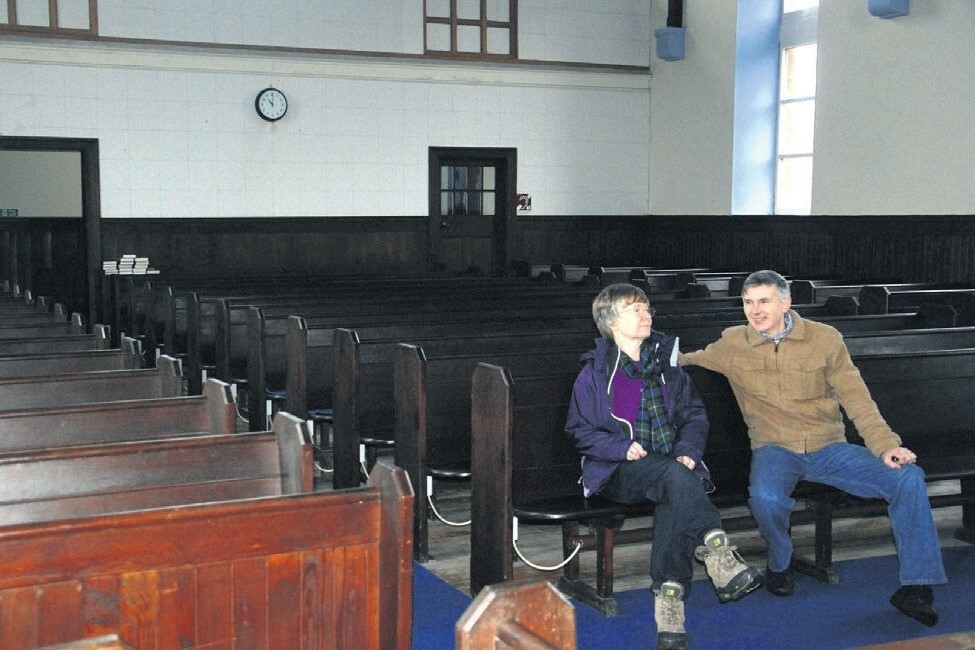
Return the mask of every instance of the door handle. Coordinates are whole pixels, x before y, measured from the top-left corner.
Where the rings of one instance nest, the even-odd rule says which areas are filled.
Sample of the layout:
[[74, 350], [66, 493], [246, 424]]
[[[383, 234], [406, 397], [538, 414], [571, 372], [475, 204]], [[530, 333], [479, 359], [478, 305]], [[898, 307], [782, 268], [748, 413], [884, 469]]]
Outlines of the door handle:
[[439, 225], [439, 229], [441, 230], [445, 230], [451, 228], [450, 224], [443, 220], [442, 220]]

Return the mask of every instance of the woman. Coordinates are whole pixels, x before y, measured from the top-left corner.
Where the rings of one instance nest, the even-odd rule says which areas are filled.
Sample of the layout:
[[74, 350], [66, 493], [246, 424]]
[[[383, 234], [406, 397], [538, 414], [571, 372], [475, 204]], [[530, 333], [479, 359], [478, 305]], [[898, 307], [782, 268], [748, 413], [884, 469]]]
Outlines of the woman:
[[683, 598], [692, 583], [694, 557], [704, 562], [721, 602], [734, 601], [762, 585], [761, 573], [743, 562], [721, 528], [720, 514], [706, 494], [713, 489], [703, 457], [709, 427], [706, 412], [689, 376], [677, 364], [677, 339], [651, 329], [653, 311], [643, 290], [628, 284], [613, 284], [603, 289], [592, 303], [593, 318], [603, 338], [596, 340], [595, 348], [581, 357], [584, 365], [575, 382], [565, 427], [582, 458], [582, 481], [585, 496], [597, 495], [621, 503], [654, 502], [654, 541], [651, 547], [650, 569], [658, 635], [658, 648], [684, 648], [687, 642], [684, 626]]

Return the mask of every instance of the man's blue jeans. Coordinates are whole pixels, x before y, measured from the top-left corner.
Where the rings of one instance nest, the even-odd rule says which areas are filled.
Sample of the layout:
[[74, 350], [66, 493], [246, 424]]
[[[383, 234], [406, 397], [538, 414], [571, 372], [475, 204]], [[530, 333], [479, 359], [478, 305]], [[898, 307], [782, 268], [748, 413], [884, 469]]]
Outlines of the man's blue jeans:
[[926, 490], [923, 470], [914, 464], [892, 470], [863, 446], [846, 443], [835, 443], [813, 453], [796, 453], [775, 445], [769, 445], [753, 450], [751, 466], [749, 505], [768, 547], [768, 567], [775, 572], [788, 569], [793, 550], [789, 529], [789, 517], [795, 503], [791, 494], [798, 481], [802, 480], [831, 485], [857, 497], [886, 499], [900, 566], [899, 580], [902, 585], [942, 584], [947, 582], [943, 565], [939, 540]]

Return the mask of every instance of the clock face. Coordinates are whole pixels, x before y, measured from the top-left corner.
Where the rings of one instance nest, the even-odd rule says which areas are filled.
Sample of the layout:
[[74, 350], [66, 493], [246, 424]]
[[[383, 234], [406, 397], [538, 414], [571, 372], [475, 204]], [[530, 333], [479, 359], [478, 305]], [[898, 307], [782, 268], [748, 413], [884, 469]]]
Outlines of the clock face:
[[276, 121], [282, 118], [285, 114], [287, 110], [287, 100], [284, 94], [280, 91], [274, 88], [267, 88], [258, 93], [255, 104], [258, 113], [260, 117], [268, 121]]

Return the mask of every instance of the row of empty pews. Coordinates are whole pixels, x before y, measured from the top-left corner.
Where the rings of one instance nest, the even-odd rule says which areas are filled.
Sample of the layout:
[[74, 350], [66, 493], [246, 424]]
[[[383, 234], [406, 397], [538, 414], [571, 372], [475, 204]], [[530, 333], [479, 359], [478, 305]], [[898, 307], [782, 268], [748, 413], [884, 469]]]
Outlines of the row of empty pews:
[[189, 648], [410, 647], [412, 612], [412, 489], [404, 472], [384, 462], [377, 465], [366, 486], [334, 491], [314, 491], [312, 450], [304, 421], [282, 410], [260, 431], [240, 426], [232, 386], [215, 378], [205, 379], [199, 394], [186, 394], [182, 358], [147, 354], [141, 340], [123, 334], [113, 341], [107, 325], [89, 325], [50, 300], [11, 290], [0, 296], [0, 647], [9, 650], [49, 647]]

